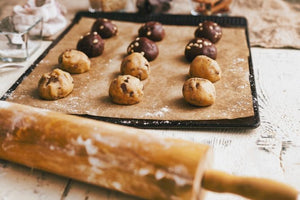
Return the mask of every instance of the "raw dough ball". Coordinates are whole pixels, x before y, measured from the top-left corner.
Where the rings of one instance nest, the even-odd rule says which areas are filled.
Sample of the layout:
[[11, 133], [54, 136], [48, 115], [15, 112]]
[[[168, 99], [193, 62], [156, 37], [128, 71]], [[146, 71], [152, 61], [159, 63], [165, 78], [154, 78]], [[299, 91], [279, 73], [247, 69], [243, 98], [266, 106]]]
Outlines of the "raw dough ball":
[[73, 81], [73, 79], [69, 73], [61, 70], [59, 69], [54, 69], [52, 72], [43, 74], [38, 84], [38, 91], [41, 98], [48, 100], [54, 100], [66, 97], [68, 95], [72, 92], [74, 86]]
[[211, 105], [215, 102], [216, 94], [215, 88], [214, 86], [209, 80], [201, 78], [190, 78], [184, 83], [182, 91], [183, 93], [184, 99], [189, 103], [196, 106], [207, 106]]
[[217, 23], [210, 21], [204, 21], [203, 23], [199, 23], [199, 25], [195, 32], [195, 37], [202, 38], [202, 37], [205, 38], [209, 39], [212, 43], [216, 43], [217, 42], [221, 39], [222, 35], [222, 29]]
[[122, 74], [129, 75], [131, 75], [140, 79], [141, 80], [148, 78], [150, 71], [150, 65], [146, 58], [141, 55], [140, 53], [134, 52], [123, 59], [120, 70]]
[[127, 53], [130, 54], [134, 52], [138, 52], [142, 54], [148, 61], [152, 61], [153, 60], [158, 56], [159, 52], [158, 48], [155, 42], [145, 37], [138, 37], [132, 42], [131, 42], [127, 49]]
[[151, 21], [146, 23], [142, 26], [141, 26], [138, 32], [140, 37], [146, 37], [151, 40], [154, 41], [160, 41], [164, 38], [165, 34], [165, 31], [161, 23], [159, 22], [153, 21]]
[[206, 56], [202, 55], [199, 56], [196, 56], [194, 60], [192, 62], [190, 66], [190, 70], [189, 73], [191, 77], [198, 77], [202, 78], [207, 79], [213, 83], [221, 79], [221, 69], [216, 61]]
[[78, 74], [83, 73], [89, 71], [90, 67], [90, 61], [86, 54], [85, 54], [82, 52], [81, 51], [68, 49], [60, 55], [59, 60], [60, 65], [62, 69], [68, 72]]
[[185, 49], [185, 56], [187, 60], [191, 62], [197, 55], [205, 55], [213, 59], [216, 59], [217, 55], [217, 50], [214, 44], [207, 39], [203, 38], [194, 38], [194, 39], [190, 41], [187, 45]]
[[130, 75], [121, 75], [112, 81], [109, 90], [109, 95], [114, 103], [126, 105], [130, 105], [138, 103], [142, 100], [144, 94], [143, 91], [143, 85], [141, 81], [137, 78]]
[[98, 18], [94, 23], [91, 29], [91, 32], [96, 32], [103, 38], [109, 38], [114, 36], [118, 33], [118, 29], [116, 25], [114, 24], [109, 20], [105, 18]]
[[98, 56], [102, 54], [104, 49], [104, 41], [101, 37], [97, 32], [92, 32], [94, 33], [89, 33], [84, 36], [81, 36], [81, 37], [77, 44], [77, 50], [84, 52], [88, 57], [94, 57]]

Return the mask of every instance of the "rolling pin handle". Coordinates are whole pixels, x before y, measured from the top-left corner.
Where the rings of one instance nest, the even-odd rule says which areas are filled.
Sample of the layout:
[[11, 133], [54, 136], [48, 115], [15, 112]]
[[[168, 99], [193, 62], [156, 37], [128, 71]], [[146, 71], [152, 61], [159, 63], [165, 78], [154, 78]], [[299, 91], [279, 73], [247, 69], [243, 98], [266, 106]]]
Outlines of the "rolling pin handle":
[[281, 183], [271, 180], [263, 178], [243, 177], [234, 176], [226, 173], [212, 170], [209, 170], [204, 173], [202, 180], [202, 187], [207, 190], [220, 193], [231, 193], [239, 195], [250, 199], [259, 200], [299, 200], [298, 191], [292, 187], [285, 184]]

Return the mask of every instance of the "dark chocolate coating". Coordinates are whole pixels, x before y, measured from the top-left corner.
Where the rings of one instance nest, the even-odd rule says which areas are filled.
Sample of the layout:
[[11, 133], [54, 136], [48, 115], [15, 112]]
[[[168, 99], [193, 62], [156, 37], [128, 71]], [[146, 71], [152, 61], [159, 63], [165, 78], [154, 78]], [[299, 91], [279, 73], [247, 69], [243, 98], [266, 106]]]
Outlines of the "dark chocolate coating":
[[199, 23], [199, 25], [195, 32], [195, 37], [201, 38], [205, 38], [209, 39], [212, 43], [216, 43], [221, 39], [222, 35], [222, 29], [217, 23], [210, 21], [204, 21], [203, 23]]
[[102, 54], [104, 49], [104, 41], [101, 37], [97, 32], [91, 32], [93, 33], [89, 33], [86, 35], [81, 37], [77, 44], [77, 50], [81, 51], [87, 55], [89, 57], [94, 57], [98, 56]]
[[127, 53], [130, 54], [134, 52], [138, 52], [142, 54], [148, 61], [152, 61], [153, 60], [158, 56], [159, 52], [159, 50], [155, 42], [145, 37], [138, 37], [132, 42], [130, 44], [127, 49]]
[[116, 25], [114, 24], [109, 20], [105, 18], [98, 18], [93, 24], [91, 30], [91, 32], [96, 32], [103, 38], [109, 38], [114, 36], [118, 33], [118, 29]]
[[217, 50], [215, 46], [212, 42], [207, 39], [203, 38], [195, 38], [189, 42], [186, 46], [185, 51], [185, 56], [187, 60], [191, 62], [196, 56], [201, 55], [205, 55], [213, 59], [216, 59], [217, 55]]
[[151, 40], [154, 41], [160, 41], [164, 38], [165, 34], [164, 28], [160, 22], [151, 21], [146, 23], [142, 26], [141, 26], [138, 32], [139, 32], [139, 37], [146, 37]]

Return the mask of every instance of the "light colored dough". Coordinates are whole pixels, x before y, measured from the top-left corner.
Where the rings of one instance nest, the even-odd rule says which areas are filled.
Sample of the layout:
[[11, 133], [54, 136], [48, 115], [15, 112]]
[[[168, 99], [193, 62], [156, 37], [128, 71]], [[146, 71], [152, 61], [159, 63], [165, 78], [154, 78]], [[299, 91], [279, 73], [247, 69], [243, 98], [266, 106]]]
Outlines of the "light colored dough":
[[69, 73], [61, 70], [59, 69], [54, 69], [52, 72], [43, 74], [40, 80], [39, 79], [38, 88], [39, 96], [44, 99], [49, 100], [54, 100], [66, 97], [68, 95], [72, 92], [74, 86], [73, 81], [73, 79]]
[[214, 86], [209, 80], [201, 78], [191, 78], [184, 82], [182, 91], [183, 93], [184, 99], [189, 103], [196, 106], [208, 106], [212, 105], [215, 101], [216, 95], [215, 87]]
[[221, 79], [221, 69], [218, 63], [214, 60], [204, 55], [200, 55], [196, 57], [195, 58], [190, 65], [190, 69], [189, 73], [191, 77], [198, 77], [202, 78], [207, 79], [213, 83]]
[[141, 80], [148, 78], [150, 71], [150, 65], [146, 58], [141, 54], [136, 52], [134, 52], [123, 59], [120, 70], [122, 74], [127, 75], [131, 75], [140, 79]]
[[62, 69], [66, 71], [71, 73], [78, 74], [83, 73], [89, 71], [91, 62], [90, 61], [87, 55], [82, 52], [81, 51], [69, 49], [62, 53], [62, 54], [59, 58], [59, 62], [60, 64]]
[[133, 76], [129, 75], [121, 75], [112, 81], [109, 90], [109, 95], [114, 103], [126, 105], [130, 105], [138, 103], [142, 100], [144, 94], [143, 91], [143, 85], [141, 81], [137, 78]]

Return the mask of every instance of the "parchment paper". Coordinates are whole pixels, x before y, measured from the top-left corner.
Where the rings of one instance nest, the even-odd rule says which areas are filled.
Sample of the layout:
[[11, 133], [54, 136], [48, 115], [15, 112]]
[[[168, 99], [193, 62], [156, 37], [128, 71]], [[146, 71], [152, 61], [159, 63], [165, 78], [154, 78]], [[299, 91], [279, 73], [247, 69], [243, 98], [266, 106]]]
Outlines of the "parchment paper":
[[251, 46], [257, 46], [271, 48], [293, 48], [300, 49], [300, 1], [290, 0], [274, 0], [270, 1], [262, 0], [233, 0], [231, 7], [231, 11], [228, 15], [235, 16], [243, 16], [247, 18], [248, 22], [249, 31]]
[[184, 49], [189, 40], [193, 38], [193, 34], [196, 27], [188, 26], [178, 26], [164, 25], [166, 32], [166, 36], [164, 40], [157, 43], [160, 52], [158, 58], [151, 63], [151, 73], [149, 78], [144, 81], [144, 96], [143, 101], [135, 105], [126, 106], [113, 104], [108, 95], [108, 88], [113, 78], [120, 74], [120, 65], [129, 44], [137, 35], [138, 28], [142, 25], [137, 23], [114, 21], [119, 28], [119, 35], [115, 37], [105, 40], [105, 49], [103, 55], [91, 59], [92, 63], [91, 71], [83, 74], [73, 75], [74, 81], [74, 90], [70, 95], [63, 99], [53, 101], [41, 100], [38, 95], [37, 90], [38, 81], [43, 73], [49, 72], [58, 66], [58, 56], [65, 50], [69, 48], [76, 48], [79, 37], [89, 31], [91, 26], [95, 19], [89, 18], [82, 18], [47, 55], [38, 65], [30, 75], [22, 82], [8, 99], [10, 101], [72, 114], [86, 114], [98, 116], [127, 118], [144, 119], [177, 120], [200, 120], [223, 119], [231, 119], [247, 117], [254, 115], [249, 79], [248, 52], [244, 28], [223, 28], [223, 36], [220, 42], [216, 45], [218, 50], [218, 56], [217, 60], [222, 69], [223, 76], [219, 82], [215, 83], [217, 95], [216, 103], [211, 106], [202, 108], [192, 106], [185, 102], [182, 95], [182, 88], [184, 81], [188, 78], [189, 64], [184, 57]]

